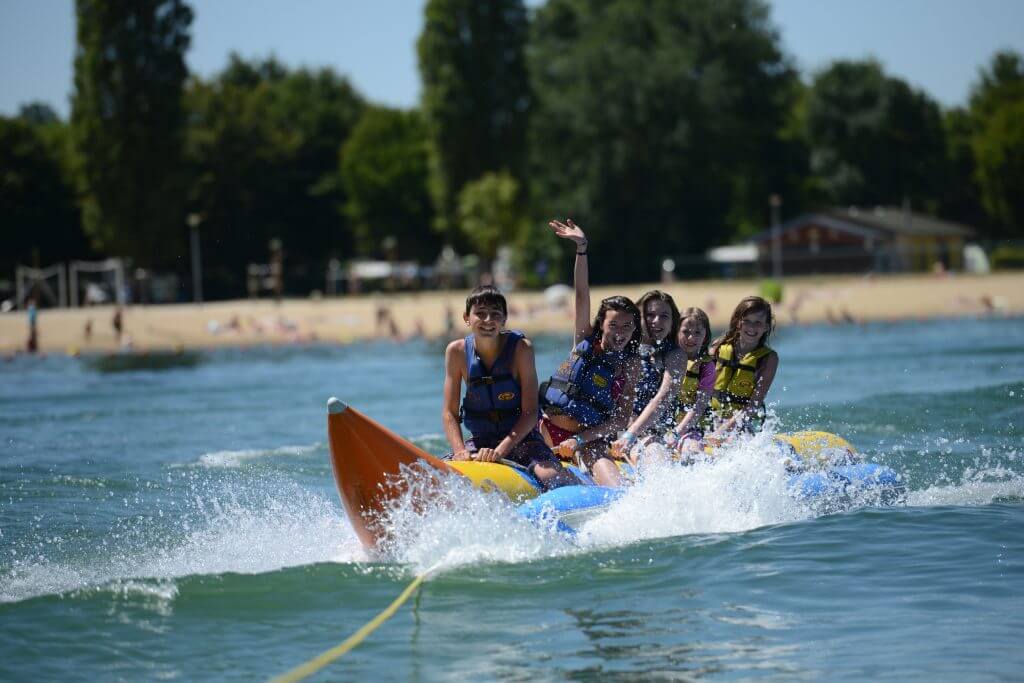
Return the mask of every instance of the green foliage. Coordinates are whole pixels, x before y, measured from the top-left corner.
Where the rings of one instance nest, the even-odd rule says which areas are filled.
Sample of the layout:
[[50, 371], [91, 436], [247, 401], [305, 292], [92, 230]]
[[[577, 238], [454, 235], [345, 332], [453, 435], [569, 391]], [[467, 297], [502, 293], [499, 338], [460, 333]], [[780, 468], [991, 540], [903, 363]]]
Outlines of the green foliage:
[[656, 278], [665, 255], [694, 252], [729, 240], [738, 224], [767, 222], [769, 193], [786, 193], [786, 161], [794, 156], [793, 142], [780, 136], [798, 91], [795, 73], [782, 53], [765, 4], [759, 0], [631, 1], [552, 0], [536, 13], [528, 54], [537, 107], [531, 122], [531, 173], [534, 207], [538, 215], [571, 215], [587, 229], [593, 251], [592, 278], [599, 282]]
[[907, 197], [917, 206], [932, 205], [941, 192], [946, 176], [945, 138], [939, 106], [924, 93], [913, 89], [905, 82], [885, 75], [880, 64], [874, 61], [837, 61], [814, 78], [807, 106], [807, 137], [811, 151], [811, 169], [817, 177], [825, 201], [834, 204], [882, 205], [897, 204]]
[[382, 240], [389, 236], [396, 239], [398, 257], [434, 260], [440, 247], [438, 237], [430, 228], [433, 214], [427, 187], [428, 140], [421, 115], [417, 112], [371, 107], [365, 111], [342, 149], [341, 160], [341, 174], [347, 198], [345, 213], [350, 217], [360, 253], [370, 254], [380, 249]]
[[223, 295], [242, 295], [246, 263], [267, 261], [269, 239], [282, 238], [287, 260], [307, 265], [308, 282], [290, 281], [301, 288], [318, 287], [327, 259], [351, 252], [352, 238], [339, 208], [346, 202], [338, 168], [338, 152], [364, 109], [363, 99], [346, 80], [328, 69], [291, 71], [273, 59], [249, 63], [233, 55], [224, 71], [210, 81], [194, 80], [189, 84], [185, 99], [190, 121], [186, 145], [190, 177], [190, 210], [202, 214], [202, 249], [211, 291]]
[[187, 74], [184, 55], [190, 44], [189, 28], [194, 13], [182, 0], [142, 0], [130, 3], [111, 3], [98, 0], [76, 0], [77, 46], [72, 104], [72, 131], [79, 164], [78, 173], [83, 200], [85, 228], [95, 245], [108, 253], [133, 257], [141, 265], [167, 265], [182, 255], [184, 230], [183, 181], [181, 159], [183, 129], [182, 90]]
[[517, 180], [522, 181], [526, 156], [526, 130], [531, 98], [523, 51], [528, 33], [528, 16], [522, 0], [429, 0], [425, 12], [425, 27], [418, 43], [419, 64], [423, 87], [422, 108], [426, 118], [431, 142], [430, 187], [437, 211], [436, 227], [450, 240], [457, 237], [456, 203], [463, 186], [489, 172], [506, 170]]
[[1024, 58], [1018, 53], [1011, 51], [999, 51], [993, 55], [989, 67], [980, 70], [979, 79], [972, 89], [969, 106], [972, 116], [978, 119], [987, 118], [1004, 105], [1024, 100]]
[[773, 279], [765, 279], [760, 282], [759, 287], [759, 295], [772, 303], [781, 303], [783, 299], [783, 282]]
[[495, 259], [499, 245], [514, 243], [524, 226], [519, 183], [507, 172], [485, 174], [479, 179], [465, 184], [458, 197], [458, 225], [480, 256], [487, 261]]
[[981, 189], [982, 203], [986, 210], [997, 222], [1004, 234], [1018, 236], [1024, 235], [1024, 97], [1020, 101], [1002, 104], [990, 113], [973, 139], [973, 147], [976, 163], [976, 178]]
[[18, 118], [31, 124], [38, 125], [48, 125], [60, 122], [57, 113], [48, 104], [41, 102], [31, 102], [20, 107], [19, 110]]
[[990, 67], [981, 72], [979, 82], [972, 91], [969, 123], [964, 125], [970, 127], [970, 147], [974, 162], [974, 178], [980, 191], [981, 203], [996, 227], [996, 235], [1024, 237], [1024, 60], [1016, 53], [1000, 52], [993, 57]]
[[83, 258], [90, 254], [81, 226], [79, 212], [75, 202], [75, 190], [68, 171], [63, 167], [68, 136], [67, 125], [55, 119], [45, 118], [45, 123], [33, 123], [20, 116], [16, 118], [0, 117], [0, 214], [3, 218], [4, 247], [0, 252], [0, 271], [9, 276], [16, 264], [46, 266], [56, 261], [72, 258]]
[[945, 189], [942, 194], [939, 214], [946, 218], [981, 228], [987, 227], [990, 222], [981, 205], [980, 191], [975, 178], [975, 161], [972, 147], [973, 125], [970, 113], [962, 108], [953, 108], [945, 113], [944, 122], [947, 161], [946, 166], [948, 175]]
[[1007, 245], [1003, 245], [993, 249], [990, 255], [990, 263], [993, 270], [1015, 270], [1024, 269], [1024, 248]]
[[544, 221], [525, 221], [513, 245], [514, 266], [518, 283], [522, 286], [532, 288], [544, 287], [560, 281], [567, 275], [566, 270], [573, 264], [565, 258], [564, 246]]

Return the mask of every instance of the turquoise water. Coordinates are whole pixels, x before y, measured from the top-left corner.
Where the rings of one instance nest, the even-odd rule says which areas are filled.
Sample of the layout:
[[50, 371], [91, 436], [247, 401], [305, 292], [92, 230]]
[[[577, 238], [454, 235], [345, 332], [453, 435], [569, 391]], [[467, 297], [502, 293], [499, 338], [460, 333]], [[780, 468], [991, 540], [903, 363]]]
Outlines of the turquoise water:
[[[195, 368], [101, 374], [74, 358], [16, 359], [0, 369], [0, 679], [247, 680], [279, 674], [338, 643], [389, 603], [420, 570], [439, 566], [420, 594], [361, 646], [320, 675], [318, 680], [649, 680], [654, 679], [1009, 680], [1024, 668], [1024, 451], [1024, 321], [1010, 319], [785, 329], [776, 338], [783, 365], [772, 393], [781, 430], [821, 428], [845, 435], [870, 457], [901, 472], [909, 490], [905, 503], [883, 508], [862, 500], [840, 513], [826, 515], [787, 496], [780, 467], [762, 439], [738, 446], [716, 463], [655, 471], [609, 511], [586, 525], [577, 544], [532, 529], [495, 497], [454, 487], [457, 508], [394, 519], [398, 542], [388, 556], [370, 556], [358, 544], [337, 500], [325, 442], [325, 399], [334, 394], [433, 452], [445, 449], [439, 426], [442, 345], [422, 343], [212, 352]], [[549, 373], [567, 348], [568, 338], [538, 339], [538, 367]]]

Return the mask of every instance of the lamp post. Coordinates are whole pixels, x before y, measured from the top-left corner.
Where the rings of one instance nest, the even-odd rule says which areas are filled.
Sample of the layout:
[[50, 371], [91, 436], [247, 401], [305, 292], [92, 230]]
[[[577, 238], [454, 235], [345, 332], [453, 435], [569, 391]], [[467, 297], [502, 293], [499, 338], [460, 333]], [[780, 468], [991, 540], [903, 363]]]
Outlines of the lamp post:
[[191, 263], [193, 291], [194, 299], [195, 303], [203, 303], [200, 250], [199, 235], [198, 229], [202, 219], [201, 215], [197, 213], [190, 213], [187, 218], [187, 223], [190, 229]]
[[780, 195], [776, 194], [771, 194], [769, 200], [771, 210], [772, 232], [772, 277], [776, 280], [781, 280], [783, 274], [782, 269], [782, 252], [780, 218], [780, 208], [782, 204], [782, 199]]

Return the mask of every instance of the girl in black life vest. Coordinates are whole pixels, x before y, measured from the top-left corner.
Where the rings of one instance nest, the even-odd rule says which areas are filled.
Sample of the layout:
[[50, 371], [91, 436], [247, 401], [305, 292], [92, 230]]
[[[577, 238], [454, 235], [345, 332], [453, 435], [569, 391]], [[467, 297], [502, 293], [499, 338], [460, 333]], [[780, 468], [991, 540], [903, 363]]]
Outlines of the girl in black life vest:
[[711, 352], [716, 364], [715, 385], [711, 404], [718, 425], [715, 431], [707, 440], [713, 443], [734, 430], [741, 429], [752, 431], [759, 426], [763, 417], [763, 403], [774, 379], [779, 361], [777, 353], [766, 344], [774, 327], [774, 319], [770, 303], [760, 297], [752, 296], [742, 300], [732, 314], [728, 331], [712, 345]]
[[673, 425], [675, 398], [686, 369], [686, 355], [679, 345], [678, 338], [682, 317], [671, 295], [659, 290], [651, 290], [640, 297], [637, 303], [643, 319], [642, 343], [639, 348], [640, 367], [632, 420], [629, 426], [612, 445], [612, 452], [619, 457], [624, 457], [636, 466], [647, 444], [659, 440]]
[[569, 220], [549, 223], [557, 236], [573, 241], [577, 247], [574, 272], [575, 310], [573, 348], [568, 358], [541, 388], [542, 428], [557, 454], [563, 457], [576, 456], [590, 471], [596, 483], [607, 486], [618, 486], [621, 482], [618, 466], [609, 452], [609, 442], [628, 425], [633, 413], [636, 378], [640, 375], [637, 353], [641, 331], [640, 311], [629, 298], [615, 295], [602, 301], [595, 318], [591, 321], [587, 239], [582, 229]]

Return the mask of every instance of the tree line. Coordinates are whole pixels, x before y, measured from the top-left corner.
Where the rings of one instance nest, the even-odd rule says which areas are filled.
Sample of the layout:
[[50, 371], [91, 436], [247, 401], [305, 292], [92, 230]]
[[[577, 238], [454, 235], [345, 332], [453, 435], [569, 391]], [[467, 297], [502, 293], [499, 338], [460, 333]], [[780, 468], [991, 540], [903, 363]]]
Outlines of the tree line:
[[786, 54], [764, 0], [552, 0], [530, 12], [520, 0], [429, 0], [417, 47], [423, 90], [420, 106], [406, 111], [373, 104], [333, 68], [292, 68], [272, 58], [252, 60], [232, 56], [222, 71], [207, 79], [189, 74], [185, 62], [194, 14], [185, 0], [144, 0], [131, 4], [76, 0], [77, 45], [70, 121], [61, 121], [46, 104], [28, 103], [15, 117], [0, 117], [0, 207], [6, 238], [0, 268], [109, 254], [127, 257], [138, 266], [188, 273], [188, 216], [199, 224], [206, 291], [216, 296], [242, 296], [246, 263], [266, 261], [268, 241], [282, 239], [291, 287], [298, 294], [320, 285], [328, 260], [370, 256], [433, 261], [444, 243], [492, 260], [501, 244], [511, 244], [527, 279], [541, 261], [564, 267], [543, 219], [570, 215], [587, 227], [593, 247], [607, 256], [595, 261], [595, 282], [653, 280], [664, 255], [693, 253], [754, 233], [768, 223], [770, 194], [782, 196], [785, 216], [816, 206], [899, 204], [976, 226], [990, 239], [1024, 236], [1024, 61], [1018, 53], [997, 52], [980, 71], [967, 104], [947, 109], [873, 61], [836, 61], [804, 81]]

